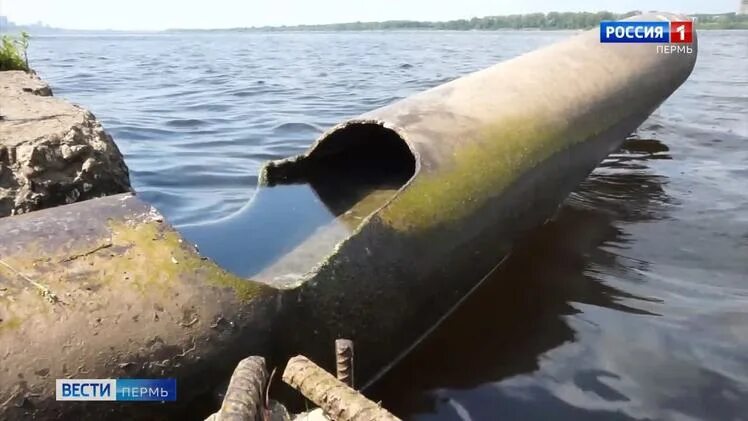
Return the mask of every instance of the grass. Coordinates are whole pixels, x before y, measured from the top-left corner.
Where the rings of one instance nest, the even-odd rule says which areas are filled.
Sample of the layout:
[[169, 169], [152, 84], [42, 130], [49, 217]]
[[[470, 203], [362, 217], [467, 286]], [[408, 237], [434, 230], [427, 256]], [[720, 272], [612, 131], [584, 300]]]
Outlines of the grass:
[[30, 37], [27, 32], [22, 32], [19, 39], [7, 35], [3, 36], [0, 43], [0, 71], [17, 70], [29, 71], [27, 51]]

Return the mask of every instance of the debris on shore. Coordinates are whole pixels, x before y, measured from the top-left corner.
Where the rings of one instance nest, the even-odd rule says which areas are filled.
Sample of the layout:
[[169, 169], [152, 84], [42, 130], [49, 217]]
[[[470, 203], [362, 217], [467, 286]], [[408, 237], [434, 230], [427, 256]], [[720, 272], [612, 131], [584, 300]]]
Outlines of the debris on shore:
[[343, 339], [336, 341], [337, 378], [304, 356], [298, 355], [288, 360], [282, 378], [284, 382], [298, 391], [319, 408], [292, 417], [281, 403], [269, 399], [269, 389], [274, 372], [268, 376], [264, 358], [257, 356], [247, 357], [239, 363], [231, 378], [220, 410], [209, 417], [205, 421], [378, 421], [400, 421], [397, 417], [353, 388], [353, 347], [351, 341]]

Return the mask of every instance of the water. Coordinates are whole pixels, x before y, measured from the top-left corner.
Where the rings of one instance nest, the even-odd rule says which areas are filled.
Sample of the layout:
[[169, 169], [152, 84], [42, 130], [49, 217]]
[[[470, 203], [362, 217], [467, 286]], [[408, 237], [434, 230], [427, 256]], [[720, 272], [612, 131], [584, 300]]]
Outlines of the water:
[[238, 275], [277, 285], [293, 284], [333, 252], [334, 247], [346, 238], [375, 210], [385, 204], [415, 173], [415, 161], [411, 153], [399, 138], [370, 136], [383, 130], [380, 126], [370, 125], [346, 139], [349, 147], [338, 153], [315, 155], [289, 170], [276, 166], [266, 173], [266, 183], [259, 187], [251, 200], [239, 211], [217, 221], [181, 226], [180, 230], [187, 240], [198, 246], [202, 255], [213, 258], [220, 265]]
[[[748, 128], [748, 31], [700, 33], [700, 55], [693, 75], [645, 124], [621, 152], [608, 159], [569, 199], [555, 220], [525, 239], [508, 262], [494, 274], [440, 328], [371, 389], [370, 394], [404, 417], [417, 420], [577, 419], [748, 419]], [[31, 52], [33, 64], [59, 95], [85, 105], [101, 119], [125, 153], [136, 189], [179, 226], [210, 223], [238, 212], [252, 196], [261, 162], [301, 152], [322, 130], [343, 119], [570, 35], [562, 32], [387, 32], [379, 33], [194, 34], [106, 35], [34, 39]]]

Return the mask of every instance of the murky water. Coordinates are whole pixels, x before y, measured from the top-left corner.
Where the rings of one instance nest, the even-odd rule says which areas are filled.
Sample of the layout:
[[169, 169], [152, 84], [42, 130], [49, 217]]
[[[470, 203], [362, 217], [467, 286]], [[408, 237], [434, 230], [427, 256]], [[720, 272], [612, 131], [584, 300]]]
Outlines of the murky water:
[[[700, 55], [692, 78], [649, 119], [621, 152], [609, 157], [569, 199], [556, 219], [521, 242], [509, 260], [439, 328], [372, 388], [371, 394], [405, 418], [419, 420], [578, 419], [748, 419], [748, 31], [711, 32], [700, 35]], [[30, 53], [34, 65], [60, 95], [83, 104], [101, 118], [125, 152], [137, 190], [178, 225], [203, 224], [237, 215], [253, 194], [261, 162], [299, 153], [324, 129], [341, 120], [570, 35], [544, 32], [388, 32], [384, 33], [110, 35], [35, 39]], [[302, 194], [312, 204], [321, 197], [302, 185], [272, 194], [276, 204]], [[326, 205], [305, 209], [300, 215], [325, 227], [335, 213]], [[268, 206], [269, 217], [294, 222], [294, 209]], [[277, 235], [281, 239], [310, 233]]]

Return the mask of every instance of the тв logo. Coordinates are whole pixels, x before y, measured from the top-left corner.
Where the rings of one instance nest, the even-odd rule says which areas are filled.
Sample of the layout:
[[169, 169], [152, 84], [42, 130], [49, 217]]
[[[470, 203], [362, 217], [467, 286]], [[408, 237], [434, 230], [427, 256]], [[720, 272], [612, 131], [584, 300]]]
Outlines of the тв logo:
[[693, 21], [674, 21], [670, 23], [670, 43], [693, 43]]

